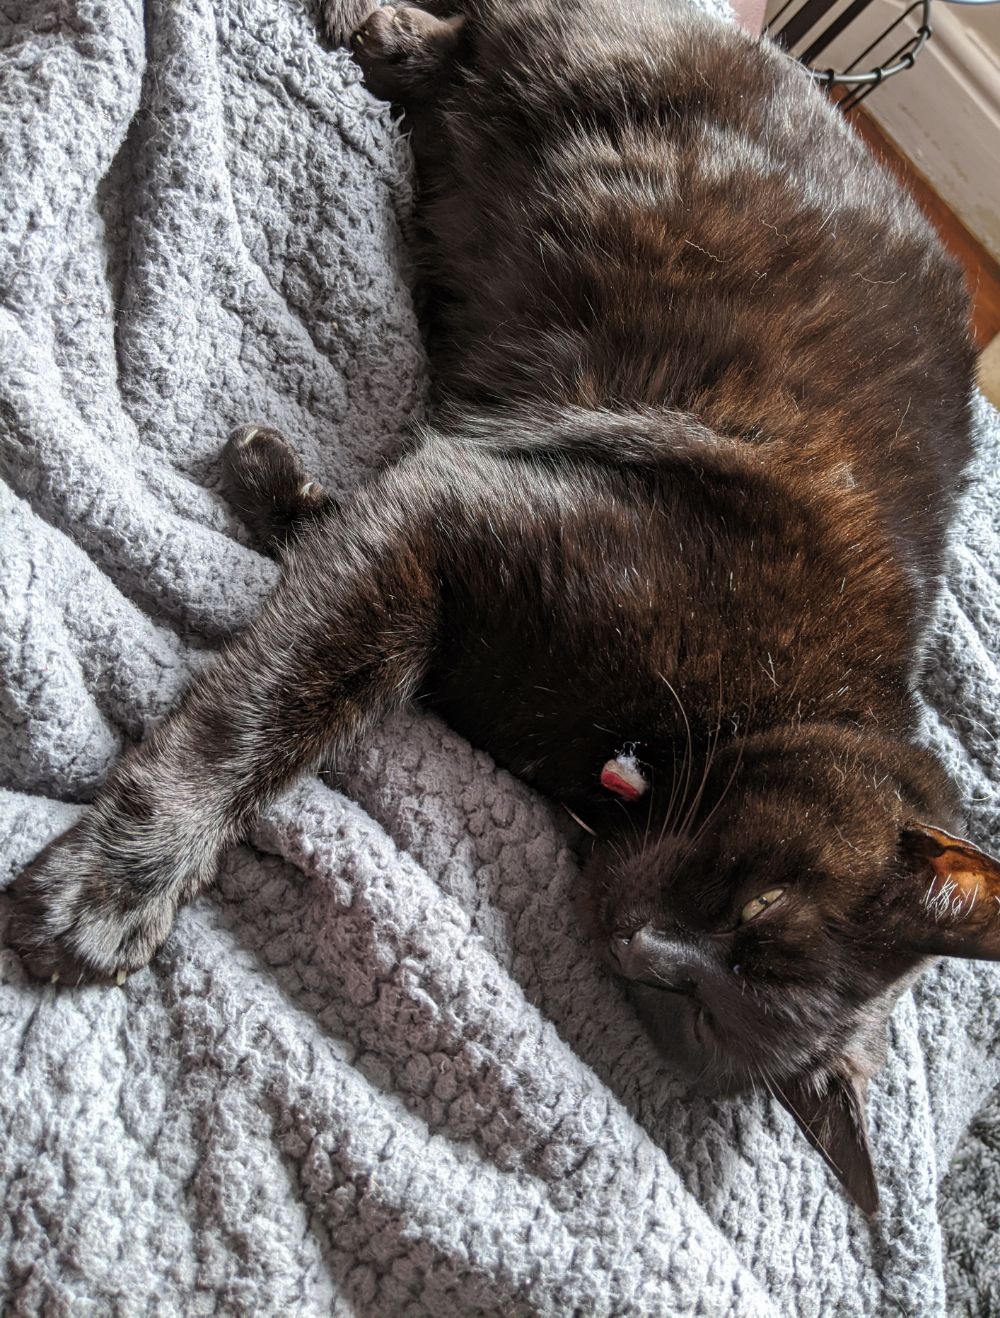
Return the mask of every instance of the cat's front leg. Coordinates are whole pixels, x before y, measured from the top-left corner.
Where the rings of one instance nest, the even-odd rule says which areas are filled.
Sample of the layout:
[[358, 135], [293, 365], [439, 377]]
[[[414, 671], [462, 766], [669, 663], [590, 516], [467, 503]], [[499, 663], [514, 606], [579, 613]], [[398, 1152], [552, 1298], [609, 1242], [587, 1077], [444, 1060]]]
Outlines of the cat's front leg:
[[426, 481], [413, 485], [404, 463], [367, 488], [339, 516], [316, 526], [287, 559], [284, 578], [255, 623], [194, 681], [177, 711], [117, 766], [93, 806], [78, 824], [48, 848], [14, 883], [11, 942], [34, 975], [73, 983], [114, 979], [145, 965], [168, 935], [177, 908], [213, 880], [223, 850], [246, 834], [261, 810], [286, 783], [352, 742], [414, 692], [424, 674], [435, 639], [439, 589]]

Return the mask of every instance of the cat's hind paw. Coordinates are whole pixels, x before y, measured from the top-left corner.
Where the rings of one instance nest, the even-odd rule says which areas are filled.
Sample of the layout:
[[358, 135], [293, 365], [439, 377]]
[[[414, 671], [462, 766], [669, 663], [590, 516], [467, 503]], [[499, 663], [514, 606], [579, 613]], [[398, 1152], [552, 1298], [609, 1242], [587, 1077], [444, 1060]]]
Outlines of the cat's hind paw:
[[460, 17], [440, 18], [417, 6], [386, 6], [374, 10], [350, 37], [350, 47], [364, 74], [365, 84], [372, 93], [384, 100], [398, 100], [414, 94], [438, 76], [458, 46], [464, 19]]
[[333, 47], [348, 47], [351, 35], [377, 5], [377, 0], [321, 0], [320, 11], [322, 32]]

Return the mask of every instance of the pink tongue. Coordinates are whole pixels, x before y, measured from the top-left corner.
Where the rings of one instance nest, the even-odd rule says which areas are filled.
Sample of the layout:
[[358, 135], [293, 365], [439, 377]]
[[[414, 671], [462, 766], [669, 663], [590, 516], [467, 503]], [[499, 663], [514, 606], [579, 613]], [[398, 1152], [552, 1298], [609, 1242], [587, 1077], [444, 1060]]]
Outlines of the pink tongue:
[[646, 783], [638, 771], [629, 771], [616, 759], [605, 764], [601, 771], [600, 782], [602, 787], [626, 800], [637, 800], [642, 796], [646, 788]]

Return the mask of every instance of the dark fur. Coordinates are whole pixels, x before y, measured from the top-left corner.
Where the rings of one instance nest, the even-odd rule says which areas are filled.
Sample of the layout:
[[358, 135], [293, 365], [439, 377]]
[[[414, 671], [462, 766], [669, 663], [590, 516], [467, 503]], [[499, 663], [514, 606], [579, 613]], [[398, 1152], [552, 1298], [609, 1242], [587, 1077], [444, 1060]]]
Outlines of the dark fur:
[[[886, 1012], [933, 945], [924, 897], [937, 872], [911, 838], [916, 820], [951, 823], [953, 794], [936, 761], [912, 746], [914, 682], [948, 526], [970, 451], [971, 356], [963, 282], [926, 223], [792, 62], [770, 47], [683, 9], [525, 0], [469, 0], [463, 20], [381, 11], [359, 30], [354, 47], [372, 87], [405, 103], [421, 168], [424, 257], [433, 288], [427, 311], [440, 406], [436, 428], [335, 514], [273, 431], [246, 431], [227, 454], [240, 509], [272, 545], [303, 532], [261, 617], [191, 688], [180, 709], [118, 767], [92, 811], [18, 881], [15, 939], [37, 974], [91, 979], [144, 965], [168, 933], [176, 906], [213, 879], [219, 857], [285, 782], [349, 746], [392, 707], [416, 695], [513, 771], [577, 812], [599, 835], [586, 866], [585, 923], [613, 967], [634, 981], [637, 1007], [672, 1056], [715, 1088], [763, 1083], [778, 1092], [866, 1208], [876, 1203], [863, 1129], [864, 1086], [880, 1060]], [[600, 767], [633, 741], [653, 789], [629, 808], [600, 789]], [[779, 887], [785, 895], [758, 918], [739, 923], [746, 901]], [[959, 955], [1000, 955], [1000, 946], [955, 937]]]

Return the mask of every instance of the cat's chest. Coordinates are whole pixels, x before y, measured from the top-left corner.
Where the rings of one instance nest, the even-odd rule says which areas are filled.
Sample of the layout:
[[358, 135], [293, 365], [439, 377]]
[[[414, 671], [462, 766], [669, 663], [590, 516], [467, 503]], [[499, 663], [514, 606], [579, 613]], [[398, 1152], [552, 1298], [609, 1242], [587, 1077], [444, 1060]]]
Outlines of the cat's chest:
[[[662, 763], [665, 748], [663, 735], [651, 726], [650, 709], [617, 697], [617, 692], [602, 687], [583, 671], [558, 673], [534, 668], [505, 672], [495, 664], [489, 673], [455, 673], [449, 681], [438, 678], [423, 700], [476, 746], [489, 752], [502, 766], [557, 799], [580, 806], [645, 794], [646, 786], [654, 775], [649, 756]], [[617, 760], [623, 764], [621, 777], [636, 784], [634, 792], [606, 787], [608, 766]]]
[[656, 774], [668, 774], [719, 739], [783, 722], [882, 717], [889, 689], [884, 676], [904, 648], [891, 590], [875, 595], [860, 586], [863, 559], [853, 544], [847, 563], [823, 537], [823, 528], [770, 501], [752, 498], [741, 481], [709, 490], [697, 476], [659, 480], [513, 465], [483, 481], [474, 519], [460, 526], [462, 551], [448, 557], [437, 652], [420, 695], [471, 742], [541, 789], [566, 802], [602, 801], [600, 773], [607, 760], [629, 752]]
[[[497, 586], [487, 606], [452, 620], [453, 636], [424, 687], [423, 699], [460, 732], [504, 766], [555, 798], [582, 806], [612, 799], [601, 781], [602, 768], [619, 756], [637, 762], [640, 774], [651, 779], [684, 752], [687, 721], [695, 737], [707, 717], [718, 719], [718, 665], [701, 654], [702, 631], [696, 613], [678, 591], [659, 589], [636, 559], [627, 555], [594, 569], [588, 589], [558, 602], [539, 591], [514, 587], [509, 595]], [[684, 696], [675, 687], [679, 665], [684, 672]]]

